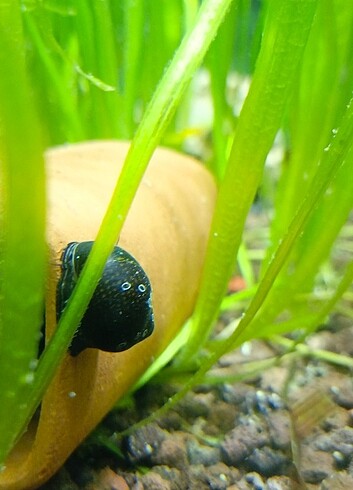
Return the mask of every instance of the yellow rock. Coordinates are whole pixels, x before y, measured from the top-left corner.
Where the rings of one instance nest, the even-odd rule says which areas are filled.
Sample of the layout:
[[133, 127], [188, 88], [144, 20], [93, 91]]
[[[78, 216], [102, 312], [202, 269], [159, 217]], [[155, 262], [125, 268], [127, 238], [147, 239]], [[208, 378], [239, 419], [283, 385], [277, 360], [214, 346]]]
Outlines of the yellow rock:
[[[153, 303], [155, 319], [155, 329], [152, 336], [127, 351], [113, 354], [88, 348], [75, 358], [67, 354], [60, 367], [43, 400], [39, 414], [34, 417], [28, 430], [6, 462], [6, 468], [0, 475], [0, 490], [17, 490], [37, 488], [51, 477], [80, 443], [169, 343], [192, 311], [197, 293], [216, 192], [215, 185], [209, 173], [193, 159], [166, 149], [157, 149], [151, 161], [131, 208], [118, 243], [138, 260], [148, 275], [153, 288]], [[46, 310], [48, 336], [55, 328], [55, 291], [60, 272], [60, 258], [62, 249], [71, 241], [94, 240], [129, 146], [127, 142], [105, 141], [82, 143], [55, 148], [48, 151], [46, 156], [47, 164], [49, 205], [47, 234], [51, 255]]]

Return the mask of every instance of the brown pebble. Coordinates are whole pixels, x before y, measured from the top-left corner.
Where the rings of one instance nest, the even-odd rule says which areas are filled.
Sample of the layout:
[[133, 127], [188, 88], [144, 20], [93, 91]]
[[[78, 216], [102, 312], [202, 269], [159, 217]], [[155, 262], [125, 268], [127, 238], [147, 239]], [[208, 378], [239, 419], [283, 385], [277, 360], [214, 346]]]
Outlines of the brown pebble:
[[103, 469], [99, 472], [95, 478], [94, 482], [92, 482], [87, 486], [86, 486], [85, 490], [129, 490], [129, 487], [126, 482], [124, 478], [118, 475], [111, 469], [107, 467]]
[[170, 490], [171, 488], [170, 483], [162, 478], [158, 473], [152, 471], [140, 478], [143, 484], [143, 488], [146, 490]]
[[353, 488], [353, 477], [345, 472], [343, 472], [332, 475], [324, 480], [321, 485], [320, 490], [347, 490]]
[[318, 484], [319, 483], [330, 475], [333, 471], [333, 464], [332, 457], [329, 453], [321, 451], [316, 451], [312, 448], [307, 446], [303, 446], [301, 452], [300, 473], [305, 482], [308, 483]]
[[180, 437], [175, 435], [164, 440], [156, 452], [151, 458], [153, 463], [159, 465], [165, 465], [176, 468], [180, 469], [185, 467], [188, 463], [187, 458], [187, 451], [185, 441]]

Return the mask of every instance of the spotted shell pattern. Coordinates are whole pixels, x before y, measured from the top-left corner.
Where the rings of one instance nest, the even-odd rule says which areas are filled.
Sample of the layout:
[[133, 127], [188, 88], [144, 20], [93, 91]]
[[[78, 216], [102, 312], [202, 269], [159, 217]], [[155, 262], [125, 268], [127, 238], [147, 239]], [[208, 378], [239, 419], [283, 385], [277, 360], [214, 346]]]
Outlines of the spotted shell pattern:
[[[86, 348], [95, 348], [110, 352], [117, 352], [125, 350], [148, 337], [152, 333], [154, 326], [152, 303], [152, 290], [150, 282], [146, 274], [136, 259], [120, 247], [116, 246], [107, 261], [101, 278], [86, 311], [72, 340], [69, 350], [71, 355], [76, 356]], [[93, 245], [92, 241], [85, 242], [70, 242], [62, 253], [62, 273], [57, 288], [57, 318], [59, 319], [68, 301]]]

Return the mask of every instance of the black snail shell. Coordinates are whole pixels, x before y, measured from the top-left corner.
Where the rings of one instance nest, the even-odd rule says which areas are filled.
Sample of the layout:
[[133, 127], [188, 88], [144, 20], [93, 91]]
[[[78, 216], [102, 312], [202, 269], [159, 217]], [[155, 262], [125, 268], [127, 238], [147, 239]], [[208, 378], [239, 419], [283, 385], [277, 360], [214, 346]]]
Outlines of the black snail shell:
[[[154, 323], [151, 296], [152, 290], [148, 277], [138, 262], [127, 252], [120, 247], [116, 246], [107, 261], [101, 278], [96, 288], [92, 298], [69, 347], [70, 354], [76, 356], [86, 348], [95, 348], [110, 352], [117, 352], [125, 350], [149, 336], [153, 331]], [[68, 301], [93, 244], [92, 240], [80, 243], [76, 242], [69, 243], [62, 253], [62, 273], [57, 288], [57, 318], [59, 319]]]

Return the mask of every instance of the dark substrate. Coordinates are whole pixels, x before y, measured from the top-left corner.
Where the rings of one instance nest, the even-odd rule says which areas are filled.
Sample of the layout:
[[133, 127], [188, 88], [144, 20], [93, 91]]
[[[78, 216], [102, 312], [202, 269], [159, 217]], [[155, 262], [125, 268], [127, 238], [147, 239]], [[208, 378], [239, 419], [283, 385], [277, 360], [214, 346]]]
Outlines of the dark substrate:
[[[137, 392], [129, 407], [112, 410], [95, 433], [69, 459], [64, 467], [41, 490], [185, 490], [189, 489], [236, 490], [264, 490], [311, 489], [330, 490], [353, 489], [353, 390], [351, 374], [348, 370], [300, 356], [289, 356], [277, 364], [245, 381], [200, 386], [191, 392], [172, 410], [120, 440], [115, 435], [156, 410], [179, 388], [177, 384], [148, 385]], [[335, 328], [326, 328], [312, 336], [307, 342], [311, 347], [325, 349], [349, 356], [353, 355], [353, 327], [335, 318]], [[270, 344], [258, 341], [222, 359], [213, 372], [228, 375], [241, 363], [262, 359], [279, 354], [279, 350]]]

